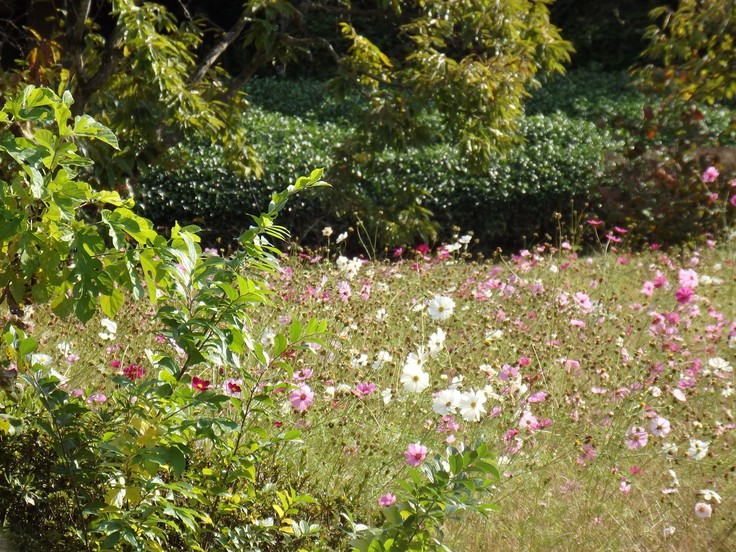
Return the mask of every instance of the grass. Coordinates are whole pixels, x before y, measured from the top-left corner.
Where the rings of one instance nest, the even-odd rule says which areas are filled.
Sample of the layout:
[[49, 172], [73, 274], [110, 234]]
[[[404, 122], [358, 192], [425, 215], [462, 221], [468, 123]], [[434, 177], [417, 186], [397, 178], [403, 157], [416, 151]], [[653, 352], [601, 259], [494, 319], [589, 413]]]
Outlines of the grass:
[[[629, 253], [621, 250], [580, 257], [566, 246], [542, 246], [507, 259], [473, 260], [463, 244], [455, 252], [405, 252], [392, 262], [360, 262], [341, 270], [335, 245], [310, 254], [294, 251], [285, 261], [282, 275], [271, 279], [275, 304], [257, 313], [258, 336], [268, 345], [271, 330], [283, 331], [291, 317], [326, 319], [332, 336], [328, 346], [296, 359], [295, 368], [315, 392], [315, 401], [305, 413], [295, 413], [286, 400], [274, 420], [302, 428], [304, 445], [284, 454], [284, 465], [273, 468], [300, 490], [318, 497], [323, 504], [351, 504], [367, 522], [379, 520], [378, 498], [386, 492], [400, 493], [396, 482], [405, 476], [404, 452], [409, 443], [422, 442], [434, 453], [442, 452], [448, 439], [457, 442], [484, 439], [495, 448], [503, 476], [492, 497], [500, 509], [488, 518], [472, 517], [448, 524], [445, 543], [457, 551], [501, 550], [729, 550], [736, 544], [736, 449], [733, 388], [736, 359], [736, 271], [734, 242], [668, 253]], [[38, 311], [33, 317], [45, 351], [67, 367], [73, 385], [103, 392], [114, 372], [111, 360], [125, 365], [141, 358], [154, 341], [153, 312], [143, 303], [129, 303], [113, 340], [101, 340], [99, 320], [82, 327]], [[461, 428], [449, 432], [432, 406], [432, 394], [454, 384], [459, 390], [484, 389], [488, 399], [479, 422], [455, 417]], [[419, 394], [406, 391], [400, 377], [411, 352], [421, 357], [431, 385]], [[436, 295], [450, 297], [456, 306], [447, 320], [433, 320], [426, 303]], [[676, 299], [679, 280], [696, 274], [695, 296], [684, 304]], [[649, 434], [645, 447], [626, 446], [628, 431], [639, 425]], [[649, 428], [656, 416], [670, 421], [671, 433], [657, 437]], [[707, 454], [696, 460], [687, 454], [694, 439], [709, 442]], [[440, 350], [430, 353], [429, 339], [438, 327], [447, 334]], [[59, 352], [58, 343], [65, 342], [80, 359], [68, 363]], [[702, 520], [695, 513], [696, 503], [710, 503], [713, 515]], [[219, 383], [228, 376], [209, 366], [200, 374]], [[376, 390], [362, 397], [356, 390], [357, 383], [375, 383]], [[660, 284], [649, 296], [642, 291], [644, 282]], [[717, 491], [721, 503], [702, 494], [703, 489]]]

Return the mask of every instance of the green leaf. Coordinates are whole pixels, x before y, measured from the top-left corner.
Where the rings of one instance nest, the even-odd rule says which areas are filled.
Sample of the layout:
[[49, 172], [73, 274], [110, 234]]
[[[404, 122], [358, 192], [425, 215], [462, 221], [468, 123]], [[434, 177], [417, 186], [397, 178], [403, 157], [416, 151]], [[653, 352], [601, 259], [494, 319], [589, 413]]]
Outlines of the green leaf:
[[107, 127], [96, 121], [88, 115], [81, 115], [74, 118], [74, 125], [71, 131], [73, 135], [80, 137], [91, 137], [101, 141], [111, 146], [116, 149], [120, 148], [116, 136]]
[[100, 298], [100, 306], [105, 315], [113, 319], [124, 303], [124, 298], [123, 293], [115, 287], [109, 295], [102, 295]]
[[289, 328], [289, 332], [290, 342], [294, 343], [300, 340], [302, 336], [302, 327], [298, 319], [293, 318]]

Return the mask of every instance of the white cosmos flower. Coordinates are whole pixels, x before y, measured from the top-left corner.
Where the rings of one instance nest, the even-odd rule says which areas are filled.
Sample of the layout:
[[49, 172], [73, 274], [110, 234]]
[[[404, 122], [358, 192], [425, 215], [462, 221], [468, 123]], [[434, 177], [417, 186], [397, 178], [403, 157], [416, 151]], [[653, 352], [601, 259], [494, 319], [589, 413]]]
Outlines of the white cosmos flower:
[[390, 403], [393, 397], [393, 392], [391, 388], [387, 388], [381, 391], [381, 396], [384, 404], [387, 405]]
[[48, 366], [52, 362], [52, 358], [50, 355], [42, 353], [35, 353], [31, 355], [31, 365], [39, 364], [44, 366]]
[[483, 406], [487, 399], [482, 390], [470, 390], [462, 394], [459, 407], [461, 417], [466, 421], [480, 421], [481, 414], [486, 412]]
[[393, 360], [391, 354], [384, 350], [382, 350], [377, 353], [374, 361], [372, 364], [373, 369], [379, 369], [383, 367], [383, 365]]
[[715, 357], [708, 360], [708, 365], [714, 369], [723, 372], [732, 372], [733, 369], [729, 362], [724, 359], [720, 357]]
[[690, 439], [690, 446], [687, 452], [687, 456], [692, 459], [697, 460], [702, 460], [706, 455], [708, 451], [709, 446], [709, 442], [702, 441], [694, 439]]
[[406, 391], [416, 393], [420, 393], [429, 387], [429, 374], [423, 371], [420, 365], [411, 365], [407, 364], [404, 368], [401, 375], [400, 380]]
[[424, 365], [425, 359], [422, 355], [421, 349], [418, 353], [410, 353], [407, 357], [405, 362], [404, 369], [411, 367], [415, 367], [419, 369], [422, 369]]
[[340, 243], [346, 239], [348, 235], [347, 232], [342, 232], [344, 233], [339, 234], [336, 240], [336, 243]]
[[433, 399], [432, 406], [434, 412], [442, 416], [453, 413], [456, 411], [460, 404], [462, 393], [455, 389], [446, 389], [437, 393]]
[[99, 337], [104, 340], [114, 340], [116, 336], [117, 329], [118, 329], [117, 323], [112, 320], [107, 318], [103, 318], [100, 322], [103, 327], [106, 331], [102, 331], [98, 333]]
[[431, 318], [437, 321], [443, 321], [448, 319], [453, 313], [455, 305], [454, 301], [449, 297], [445, 296], [435, 295], [435, 297], [427, 302], [428, 311]]
[[704, 500], [709, 502], [713, 501], [720, 504], [722, 500], [720, 496], [716, 491], [708, 489], [699, 490], [699, 494], [702, 495]]
[[360, 354], [359, 356], [352, 359], [351, 362], [351, 367], [354, 368], [358, 368], [367, 366], [368, 362], [368, 358], [367, 354]]
[[442, 350], [446, 336], [445, 332], [441, 328], [437, 328], [435, 332], [430, 335], [428, 346], [431, 355], [435, 354]]

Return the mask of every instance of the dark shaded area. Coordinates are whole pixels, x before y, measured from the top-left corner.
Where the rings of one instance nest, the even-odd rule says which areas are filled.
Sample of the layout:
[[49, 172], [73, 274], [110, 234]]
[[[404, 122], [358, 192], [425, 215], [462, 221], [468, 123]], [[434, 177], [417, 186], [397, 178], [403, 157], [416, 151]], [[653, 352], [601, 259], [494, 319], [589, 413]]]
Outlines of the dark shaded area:
[[562, 30], [562, 36], [573, 43], [576, 51], [572, 57], [572, 68], [588, 66], [594, 64], [603, 70], [618, 70], [625, 69], [638, 62], [640, 54], [647, 44], [643, 36], [645, 30], [652, 22], [649, 18], [649, 11], [658, 6], [664, 5], [677, 6], [677, 1], [653, 0], [556, 0], [550, 7], [551, 21]]

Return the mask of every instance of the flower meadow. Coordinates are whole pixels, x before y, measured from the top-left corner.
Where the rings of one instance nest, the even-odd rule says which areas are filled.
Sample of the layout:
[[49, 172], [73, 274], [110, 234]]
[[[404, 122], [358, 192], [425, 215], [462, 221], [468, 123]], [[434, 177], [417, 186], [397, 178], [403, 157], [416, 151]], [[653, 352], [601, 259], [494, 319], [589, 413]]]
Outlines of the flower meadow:
[[[295, 320], [327, 320], [326, 337], [283, 352], [294, 366], [290, 376], [269, 387], [268, 418], [274, 429], [298, 429], [299, 443], [284, 444], [276, 464], [262, 468], [261, 478], [282, 481], [320, 505], [305, 512], [306, 519], [323, 528], [321, 549], [349, 549], [347, 533], [360, 534], [361, 522], [374, 523], [404, 495], [408, 470], [421, 467], [445, 449], [483, 441], [491, 451], [500, 476], [487, 491], [497, 509], [487, 516], [474, 514], [442, 524], [442, 544], [453, 550], [523, 549], [634, 550], [729, 549], [736, 541], [736, 469], [733, 368], [736, 363], [736, 267], [733, 244], [709, 241], [701, 248], [633, 253], [625, 249], [626, 229], [614, 228], [603, 252], [585, 255], [569, 244], [540, 245], [507, 257], [473, 258], [470, 235], [437, 249], [399, 250], [391, 261], [377, 262], [343, 256], [333, 245], [312, 253], [295, 250], [282, 260], [281, 270], [266, 276], [272, 303], [255, 311], [252, 327], [268, 362]], [[154, 313], [145, 303], [127, 302], [115, 322], [105, 318], [76, 325], [41, 311], [27, 317], [27, 325], [42, 326], [38, 361], [52, 367], [80, 399], [97, 409], [104, 405], [117, 377], [144, 382], [152, 369], [145, 359], [153, 347], [173, 347], [174, 357], [186, 354], [148, 324]], [[189, 385], [194, 396], [214, 392], [241, 399], [248, 384], [220, 365], [194, 367]]]
[[[289, 231], [273, 222], [292, 194], [326, 185], [319, 169], [276, 194], [229, 254], [200, 247], [199, 228], [174, 226], [164, 238], [116, 192], [93, 190], [76, 168], [92, 162], [81, 155], [76, 140], [94, 140], [118, 148], [114, 134], [88, 116], [71, 117], [72, 96], [30, 86], [0, 109], [1, 118], [29, 131], [28, 137], [3, 132], [0, 148], [18, 166], [0, 208], [5, 225], [0, 244], [3, 284], [3, 348], [0, 364], [0, 518], [20, 549], [65, 551], [284, 550], [433, 551], [507, 549], [732, 549], [734, 541], [734, 365], [736, 361], [736, 292], [734, 235], [704, 239], [701, 246], [633, 253], [626, 247], [629, 230], [593, 218], [578, 229], [603, 238], [601, 251], [583, 251], [575, 238], [486, 259], [471, 252], [478, 245], [469, 234], [441, 247], [399, 248], [384, 262], [346, 255], [351, 232], [322, 231], [327, 244], [312, 253], [295, 247], [285, 256], [274, 243], [288, 243]], [[95, 209], [100, 224], [88, 224]], [[702, 179], [720, 178], [711, 170]]]

